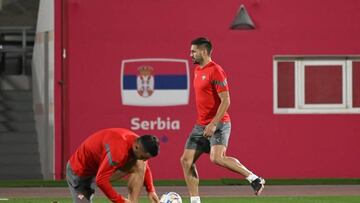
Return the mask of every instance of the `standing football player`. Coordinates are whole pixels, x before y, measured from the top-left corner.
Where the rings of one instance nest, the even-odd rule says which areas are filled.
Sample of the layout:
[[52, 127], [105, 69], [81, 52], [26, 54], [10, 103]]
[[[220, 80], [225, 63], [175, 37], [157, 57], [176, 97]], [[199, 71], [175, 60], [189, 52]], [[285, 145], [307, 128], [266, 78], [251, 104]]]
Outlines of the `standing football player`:
[[199, 183], [199, 179], [195, 164], [202, 153], [210, 153], [210, 160], [215, 164], [242, 175], [249, 181], [256, 195], [260, 194], [264, 187], [265, 181], [263, 178], [259, 177], [250, 171], [235, 158], [226, 155], [227, 147], [231, 129], [230, 117], [227, 111], [230, 105], [229, 88], [226, 75], [221, 66], [217, 64], [211, 59], [212, 45], [208, 39], [201, 37], [191, 41], [191, 49], [190, 55], [194, 64], [197, 64], [194, 73], [194, 89], [198, 116], [197, 121], [188, 138], [185, 145], [185, 149], [181, 158], [181, 162], [187, 187], [190, 194], [190, 199], [191, 203], [200, 203], [200, 199], [198, 187]]

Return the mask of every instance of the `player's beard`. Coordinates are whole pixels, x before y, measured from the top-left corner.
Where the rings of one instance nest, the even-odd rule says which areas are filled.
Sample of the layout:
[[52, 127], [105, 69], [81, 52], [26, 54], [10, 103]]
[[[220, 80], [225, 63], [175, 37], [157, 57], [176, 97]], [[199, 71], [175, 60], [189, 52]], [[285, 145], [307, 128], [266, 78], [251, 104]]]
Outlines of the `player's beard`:
[[192, 58], [193, 64], [200, 64], [202, 60], [202, 58], [196, 59], [197, 58]]

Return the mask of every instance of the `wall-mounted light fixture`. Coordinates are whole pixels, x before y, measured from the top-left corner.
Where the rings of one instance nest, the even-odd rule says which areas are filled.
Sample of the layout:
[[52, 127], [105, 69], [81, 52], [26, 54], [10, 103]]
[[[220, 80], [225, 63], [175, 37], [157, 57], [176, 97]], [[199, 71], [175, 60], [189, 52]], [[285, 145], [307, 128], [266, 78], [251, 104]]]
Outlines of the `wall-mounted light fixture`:
[[246, 9], [244, 5], [241, 5], [239, 11], [238, 11], [236, 16], [233, 22], [232, 23], [230, 28], [233, 29], [255, 29], [255, 26]]

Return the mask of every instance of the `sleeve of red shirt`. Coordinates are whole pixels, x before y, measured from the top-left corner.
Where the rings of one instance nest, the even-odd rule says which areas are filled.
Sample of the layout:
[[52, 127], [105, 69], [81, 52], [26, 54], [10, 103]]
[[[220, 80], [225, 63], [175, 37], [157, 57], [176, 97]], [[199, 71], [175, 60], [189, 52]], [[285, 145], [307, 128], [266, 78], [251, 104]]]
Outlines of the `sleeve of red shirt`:
[[[110, 143], [108, 144], [103, 144], [106, 146], [104, 146], [107, 152], [106, 155], [101, 163], [96, 176], [96, 184], [111, 201], [117, 203], [123, 203], [124, 201], [124, 197], [116, 192], [112, 186], [110, 182], [111, 177], [117, 168], [118, 167], [125, 163], [124, 162], [125, 157], [124, 155], [126, 152], [121, 153], [117, 152], [117, 153], [113, 150], [117, 150], [115, 148], [111, 148], [111, 144]], [[116, 162], [115, 162], [113, 158], [115, 158]]]
[[153, 184], [153, 179], [150, 167], [148, 161], [146, 161], [146, 168], [145, 173], [144, 184], [146, 188], [146, 190], [148, 193], [153, 192], [155, 192], [155, 188]]
[[217, 92], [219, 93], [224, 91], [228, 91], [229, 89], [226, 75], [223, 69], [219, 67], [216, 67], [212, 73], [211, 76], [211, 82], [214, 86]]

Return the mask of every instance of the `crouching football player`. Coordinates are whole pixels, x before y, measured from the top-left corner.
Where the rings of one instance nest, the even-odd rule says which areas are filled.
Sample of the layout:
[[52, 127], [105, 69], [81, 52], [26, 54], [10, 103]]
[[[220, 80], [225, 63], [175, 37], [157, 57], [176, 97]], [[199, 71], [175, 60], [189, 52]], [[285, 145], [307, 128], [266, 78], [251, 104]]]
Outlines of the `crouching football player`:
[[[129, 130], [121, 128], [110, 128], [101, 130], [93, 134], [85, 140], [70, 158], [67, 164], [66, 173], [67, 180], [74, 203], [80, 203], [84, 202], [88, 203], [92, 202], [92, 198], [95, 191], [95, 185], [101, 189], [108, 199], [116, 203], [138, 203], [142, 187], [145, 185], [149, 198], [151, 202], [158, 203], [159, 199], [155, 191], [151, 171], [147, 161], [150, 158], [157, 156], [159, 149], [159, 141], [157, 137], [150, 135], [139, 136], [133, 132]], [[128, 175], [128, 197], [126, 198], [116, 192], [112, 186], [110, 180], [121, 178]]]

